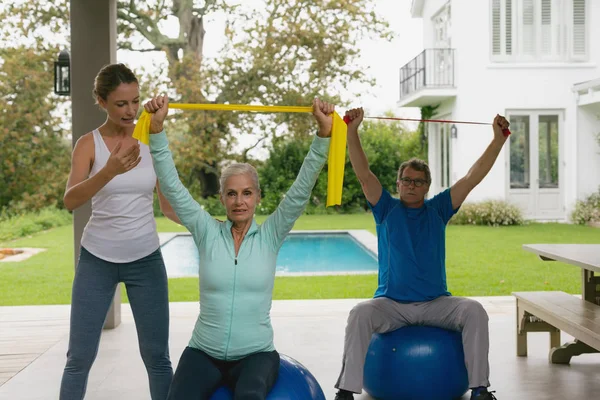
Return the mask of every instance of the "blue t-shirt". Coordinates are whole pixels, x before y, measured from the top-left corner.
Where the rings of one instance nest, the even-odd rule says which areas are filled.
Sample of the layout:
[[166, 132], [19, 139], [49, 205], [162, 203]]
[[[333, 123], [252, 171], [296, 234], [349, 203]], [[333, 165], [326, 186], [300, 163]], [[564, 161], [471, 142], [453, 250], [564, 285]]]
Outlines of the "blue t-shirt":
[[384, 189], [380, 199], [375, 206], [371, 205], [377, 228], [379, 269], [378, 287], [374, 297], [386, 297], [403, 302], [415, 302], [428, 301], [444, 295], [449, 296], [446, 283], [445, 258], [445, 229], [447, 223], [457, 210], [452, 209], [450, 188], [425, 201], [421, 208], [409, 208], [404, 206], [400, 200], [392, 198], [389, 192]]

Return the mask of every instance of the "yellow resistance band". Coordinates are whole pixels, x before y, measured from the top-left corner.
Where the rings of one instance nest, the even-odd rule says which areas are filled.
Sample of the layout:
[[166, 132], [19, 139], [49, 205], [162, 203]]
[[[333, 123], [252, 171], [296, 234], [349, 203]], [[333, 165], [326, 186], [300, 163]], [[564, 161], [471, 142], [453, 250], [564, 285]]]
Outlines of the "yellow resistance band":
[[[341, 205], [342, 191], [344, 172], [347, 135], [347, 125], [335, 111], [333, 117], [333, 125], [328, 160], [328, 178], [327, 199], [326, 206]], [[275, 112], [280, 112], [307, 113], [312, 112], [312, 107], [286, 106], [270, 106], [248, 105], [226, 104], [189, 104], [173, 103], [168, 106], [173, 109], [192, 110], [233, 111], [270, 113]], [[151, 115], [144, 110], [141, 115], [136, 125], [133, 135], [134, 138], [145, 144], [149, 145], [149, 130], [151, 119]]]

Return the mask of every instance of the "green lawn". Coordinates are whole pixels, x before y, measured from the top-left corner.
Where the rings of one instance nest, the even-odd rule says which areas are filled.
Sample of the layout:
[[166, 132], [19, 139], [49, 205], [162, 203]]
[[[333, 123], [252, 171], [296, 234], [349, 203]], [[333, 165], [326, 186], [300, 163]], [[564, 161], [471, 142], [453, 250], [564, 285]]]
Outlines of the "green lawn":
[[[527, 226], [498, 228], [467, 226], [449, 226], [447, 230], [447, 269], [449, 289], [456, 295], [477, 296], [509, 295], [512, 291], [531, 290], [562, 290], [571, 293], [580, 293], [580, 268], [554, 262], [541, 262], [534, 254], [523, 251], [521, 245], [525, 243], [600, 243], [600, 229], [562, 224], [532, 224]], [[6, 243], [0, 243], [0, 247], [42, 247], [48, 250], [23, 262], [15, 263], [0, 263], [0, 305], [69, 304], [73, 274], [73, 237], [71, 225], [46, 231], [28, 238]], [[377, 284], [376, 275], [349, 275], [344, 276], [310, 277], [276, 277], [274, 299], [366, 298], [372, 296]], [[295, 229], [368, 229], [375, 234], [375, 226], [369, 214], [353, 215], [328, 215], [302, 216], [296, 224]], [[198, 301], [198, 281], [193, 278], [169, 279], [170, 301]], [[163, 218], [158, 218], [158, 227], [161, 232], [185, 231], [185, 229]]]

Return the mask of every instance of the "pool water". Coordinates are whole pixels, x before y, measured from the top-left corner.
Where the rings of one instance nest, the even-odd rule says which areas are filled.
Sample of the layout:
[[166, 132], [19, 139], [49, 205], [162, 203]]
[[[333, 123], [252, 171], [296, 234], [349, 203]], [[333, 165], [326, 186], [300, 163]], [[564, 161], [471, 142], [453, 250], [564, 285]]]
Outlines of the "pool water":
[[[325, 234], [308, 233], [304, 234], [293, 233], [288, 235], [281, 248], [277, 259], [276, 274], [281, 275], [316, 274], [323, 275], [353, 273], [367, 273], [376, 272], [378, 268], [376, 255], [347, 233]], [[199, 256], [191, 235], [177, 235], [161, 247], [167, 270], [168, 277], [198, 276]]]

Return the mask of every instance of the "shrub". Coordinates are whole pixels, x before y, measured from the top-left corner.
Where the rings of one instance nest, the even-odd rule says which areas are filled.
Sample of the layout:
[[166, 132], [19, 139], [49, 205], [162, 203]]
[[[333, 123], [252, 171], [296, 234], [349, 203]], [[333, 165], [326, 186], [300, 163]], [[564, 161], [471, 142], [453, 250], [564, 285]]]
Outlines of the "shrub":
[[466, 203], [462, 205], [459, 211], [450, 221], [451, 224], [460, 225], [482, 225], [495, 226], [524, 225], [524, 219], [521, 210], [516, 206], [505, 201], [495, 200], [489, 200], [476, 203]]
[[[367, 121], [361, 130], [360, 136], [364, 151], [368, 158], [371, 171], [376, 175], [384, 188], [394, 191], [396, 186], [397, 170], [401, 163], [413, 157], [426, 158], [427, 150], [422, 148], [418, 132], [407, 132], [400, 123], [375, 122]], [[274, 211], [296, 178], [314, 137], [301, 138], [279, 137], [274, 139], [271, 145], [269, 157], [258, 169], [263, 195], [263, 199], [257, 210], [258, 214], [268, 214]], [[344, 180], [341, 206], [326, 208], [328, 164], [325, 165], [317, 181], [306, 209], [306, 214], [352, 213], [367, 210], [367, 204], [361, 187], [352, 168], [347, 151], [344, 173]]]
[[212, 196], [205, 198], [198, 198], [199, 203], [206, 212], [213, 216], [224, 216], [226, 213], [225, 209], [220, 200], [219, 195], [214, 195], [216, 196]]
[[52, 228], [67, 225], [72, 223], [72, 216], [67, 210], [48, 207], [36, 212], [23, 213], [18, 215], [9, 216], [5, 214], [0, 217], [0, 241], [6, 241], [29, 235]]
[[597, 192], [592, 194], [585, 199], [577, 201], [574, 209], [571, 215], [571, 220], [576, 224], [586, 224], [592, 222], [600, 222], [600, 186]]

